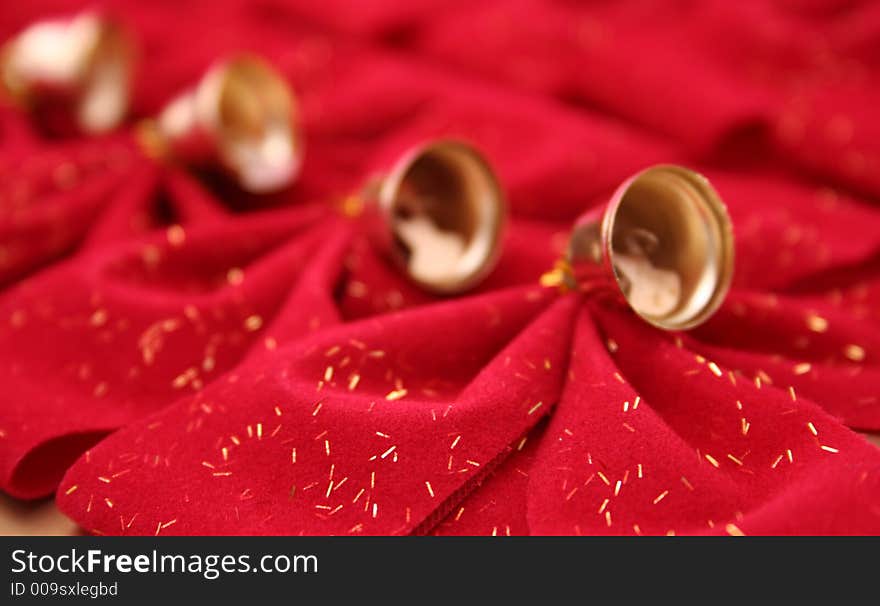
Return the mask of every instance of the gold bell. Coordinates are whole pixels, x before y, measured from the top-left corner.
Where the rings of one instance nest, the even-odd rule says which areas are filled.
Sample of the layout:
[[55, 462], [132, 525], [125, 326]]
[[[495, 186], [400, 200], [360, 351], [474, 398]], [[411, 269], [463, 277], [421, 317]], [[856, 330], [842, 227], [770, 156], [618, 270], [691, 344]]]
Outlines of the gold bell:
[[605, 208], [587, 213], [575, 223], [567, 251], [568, 279], [571, 287], [583, 287], [593, 280], [613, 279], [631, 308], [650, 324], [666, 330], [689, 329], [707, 320], [718, 308], [729, 290], [734, 264], [733, 231], [726, 208], [717, 192], [705, 177], [684, 167], [672, 165], [657, 165], [640, 172], [627, 180], [618, 188]]
[[8, 96], [34, 113], [42, 126], [51, 133], [60, 134], [80, 133], [93, 134], [103, 133], [118, 126], [128, 111], [134, 56], [134, 46], [125, 30], [114, 21], [97, 13], [85, 12], [72, 17], [40, 21], [31, 25], [5, 44], [0, 54], [0, 86]]
[[244, 54], [222, 61], [210, 68], [197, 84], [166, 105], [155, 121], [155, 135], [161, 143], [164, 153], [191, 166], [204, 169], [219, 168], [246, 192], [265, 193], [281, 189], [294, 181], [300, 171], [303, 155], [303, 147], [298, 126], [295, 98], [285, 79], [265, 61], [257, 56]]
[[424, 289], [439, 294], [457, 293], [473, 287], [489, 274], [499, 258], [506, 211], [504, 195], [492, 168], [480, 153], [468, 143], [452, 140], [435, 140], [414, 147], [399, 157], [387, 171], [367, 182], [359, 197], [365, 204], [366, 216], [375, 218], [372, 232], [397, 266], [415, 283]]

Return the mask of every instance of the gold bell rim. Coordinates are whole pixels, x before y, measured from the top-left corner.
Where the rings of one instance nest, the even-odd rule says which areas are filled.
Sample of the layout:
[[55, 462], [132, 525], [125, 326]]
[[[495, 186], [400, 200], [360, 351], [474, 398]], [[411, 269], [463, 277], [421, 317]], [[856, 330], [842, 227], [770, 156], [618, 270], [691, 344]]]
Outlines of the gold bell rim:
[[413, 272], [405, 260], [398, 255], [392, 256], [410, 280], [426, 291], [441, 295], [457, 294], [473, 288], [485, 279], [495, 267], [501, 255], [501, 245], [506, 226], [507, 204], [503, 189], [493, 168], [484, 155], [471, 142], [454, 138], [441, 138], [427, 141], [414, 145], [398, 158], [389, 171], [382, 176], [374, 191], [375, 197], [389, 229], [394, 232], [394, 209], [398, 192], [408, 173], [419, 159], [435, 154], [453, 158], [460, 166], [470, 166], [475, 174], [479, 174], [485, 187], [484, 199], [489, 204], [482, 204], [484, 213], [478, 223], [474, 236], [467, 245], [464, 255], [471, 255], [467, 262], [456, 268], [455, 275], [446, 279], [426, 279]]
[[[676, 164], [659, 164], [647, 168], [628, 178], [617, 188], [604, 208], [600, 219], [581, 223], [576, 226], [570, 241], [574, 242], [579, 230], [598, 229], [598, 234], [601, 258], [591, 260], [601, 266], [606, 275], [610, 274], [630, 308], [642, 319], [655, 327], [665, 330], [689, 330], [705, 322], [718, 310], [730, 289], [734, 271], [734, 239], [732, 223], [723, 200], [707, 178], [694, 170]], [[669, 176], [692, 189], [691, 197], [679, 191], [680, 199], [695, 205], [697, 209], [688, 209], [703, 217], [703, 225], [710, 233], [706, 260], [702, 265], [702, 271], [707, 271], [708, 263], [714, 263], [714, 276], [711, 280], [711, 288], [701, 302], [693, 292], [685, 298], [678, 311], [665, 315], [648, 313], [630, 299], [625, 280], [615, 263], [614, 237], [621, 210], [626, 203], [633, 187], [644, 182], [647, 177]], [[574, 259], [574, 247], [571, 243], [566, 259], [572, 267], [581, 259]]]

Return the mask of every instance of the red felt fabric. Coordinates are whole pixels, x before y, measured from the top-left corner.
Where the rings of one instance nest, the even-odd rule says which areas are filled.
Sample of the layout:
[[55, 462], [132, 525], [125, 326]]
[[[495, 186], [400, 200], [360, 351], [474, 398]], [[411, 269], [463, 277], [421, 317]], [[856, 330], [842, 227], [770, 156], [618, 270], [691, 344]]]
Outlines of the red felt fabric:
[[[880, 531], [880, 452], [851, 429], [879, 430], [880, 227], [874, 43], [880, 15], [871, 2], [623, 2], [584, 6], [570, 1], [324, 3], [272, 0], [245, 2], [134, 3], [108, 2], [144, 42], [131, 122], [109, 140], [50, 140], [11, 107], [0, 112], [0, 170], [16, 177], [0, 193], [0, 282], [0, 380], [0, 480], [5, 491], [24, 498], [57, 492], [59, 507], [85, 528], [106, 534], [318, 534], [875, 533]], [[566, 228], [583, 210], [602, 203], [623, 178], [656, 161], [687, 163], [708, 175], [728, 204], [736, 235], [737, 269], [731, 296], [711, 322], [685, 335], [663, 333], [640, 322], [613, 292], [562, 294], [535, 286], [564, 246]], [[438, 301], [405, 281], [353, 218], [339, 217], [334, 204], [410, 145], [435, 135], [474, 140], [499, 170], [513, 217], [500, 266], [475, 294]], [[300, 100], [308, 153], [301, 180], [290, 190], [261, 200], [144, 157], [126, 134], [135, 120], [152, 114], [217, 59], [241, 48], [265, 53], [292, 83]], [[35, 17], [80, 6], [76, 1], [41, 2], [4, 9], [0, 30], [5, 36]]]

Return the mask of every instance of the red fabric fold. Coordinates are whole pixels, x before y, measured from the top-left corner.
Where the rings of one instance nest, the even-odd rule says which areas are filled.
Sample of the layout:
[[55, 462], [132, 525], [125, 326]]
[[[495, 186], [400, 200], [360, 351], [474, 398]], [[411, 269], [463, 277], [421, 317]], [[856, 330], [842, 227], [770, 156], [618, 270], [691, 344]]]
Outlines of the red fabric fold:
[[[303, 335], [340, 322], [426, 302], [432, 298], [411, 285], [375, 246], [359, 221], [335, 216], [322, 206], [309, 205], [292, 210], [257, 213], [234, 219], [207, 221], [192, 229], [175, 224], [136, 241], [110, 239], [12, 289], [0, 301], [0, 317], [8, 318], [0, 345], [0, 373], [9, 388], [0, 398], [0, 468], [4, 489], [20, 497], [37, 497], [52, 491], [71, 458], [65, 439], [76, 440], [82, 452], [82, 433], [98, 437], [169, 404], [185, 392], [200, 389], [237, 365], [251, 351], [271, 350]], [[511, 229], [497, 273], [481, 287], [488, 290], [525, 282], [533, 283], [558, 253], [552, 246], [553, 231], [538, 225]]]
[[[759, 386], [747, 380], [731, 380], [723, 364], [714, 366], [675, 344], [674, 339], [632, 321], [630, 316], [597, 304], [590, 315], [582, 316], [574, 345], [580, 354], [571, 361], [570, 374], [574, 376], [541, 443], [548, 446], [536, 463], [529, 487], [530, 530], [542, 534], [727, 532], [870, 533], [880, 531], [880, 518], [869, 504], [876, 498], [879, 452], [861, 437], [846, 429], [812, 403], [775, 386]], [[778, 506], [779, 502], [796, 502], [805, 515], [783, 526], [750, 526], [752, 510]], [[842, 476], [854, 489], [836, 497], [848, 502], [853, 514], [845, 518], [820, 515], [826, 502], [798, 501], [805, 494], [829, 491], [840, 485]], [[613, 354], [607, 348], [608, 339], [614, 340]]]
[[[877, 499], [880, 452], [796, 390], [757, 380], [701, 354], [686, 341], [641, 323], [612, 296], [565, 296], [553, 303], [552, 291], [525, 290], [499, 293], [385, 316], [325, 332], [257, 358], [200, 395], [180, 401], [161, 414], [132, 425], [95, 447], [69, 471], [58, 492], [61, 507], [87, 528], [103, 533], [379, 534], [413, 532], [516, 534], [675, 533], [873, 533], [880, 530], [880, 518], [870, 504]], [[801, 497], [843, 486], [848, 488], [839, 498], [860, 513], [842, 519], [822, 515], [828, 499], [800, 502]], [[785, 507], [785, 502], [802, 515], [775, 526], [765, 512]], [[390, 457], [387, 476], [372, 473]], [[482, 411], [474, 418], [452, 414], [458, 410]], [[486, 466], [499, 468], [494, 476], [475, 473]], [[353, 480], [355, 485], [337, 494], [333, 487]], [[823, 393], [817, 401], [834, 402], [836, 394]], [[481, 437], [476, 446], [467, 445], [473, 432]], [[226, 505], [205, 510], [204, 502]], [[374, 515], [373, 505], [390, 516]], [[409, 336], [418, 325], [418, 340]]]
[[[563, 379], [573, 299], [552, 302], [549, 293], [533, 288], [507, 291], [390, 315], [322, 333], [261, 356], [196, 397], [184, 400], [157, 416], [119, 432], [88, 453], [59, 489], [71, 499], [61, 506], [83, 514], [81, 524], [99, 531], [247, 534], [281, 534], [406, 533], [431, 524], [470, 490], [514, 441], [544, 416]], [[535, 347], [546, 346], [550, 357], [534, 358]], [[149, 445], [148, 457], [131, 445]], [[110, 483], [94, 479], [107, 473], [114, 477]], [[214, 503], [209, 513], [203, 506], [206, 499]], [[421, 338], [409, 338], [416, 329]]]

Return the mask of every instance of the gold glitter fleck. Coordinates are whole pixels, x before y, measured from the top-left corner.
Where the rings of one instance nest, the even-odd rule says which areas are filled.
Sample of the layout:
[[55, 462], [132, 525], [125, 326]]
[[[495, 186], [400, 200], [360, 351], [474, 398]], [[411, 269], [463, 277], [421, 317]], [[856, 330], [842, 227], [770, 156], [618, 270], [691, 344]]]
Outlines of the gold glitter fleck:
[[330, 456], [331, 449], [329, 440], [325, 439], [324, 442], [326, 456]]
[[866, 352], [861, 346], [853, 344], [845, 345], [844, 352], [845, 357], [852, 361], [856, 362], [860, 362], [864, 360], [866, 356]]
[[786, 449], [786, 454], [788, 459], [790, 463], [793, 463], [793, 454], [791, 449]]
[[683, 476], [680, 477], [682, 483], [688, 490], [693, 491], [694, 489], [693, 485], [689, 482], [687, 478]]
[[237, 267], [233, 267], [227, 270], [227, 282], [231, 285], [239, 285], [243, 282], [244, 278], [244, 273], [242, 269]]
[[719, 462], [713, 457], [709, 454], [707, 453], [703, 455], [705, 459], [716, 468], [720, 467]]
[[312, 416], [314, 417], [318, 415], [323, 406], [323, 402], [319, 401], [315, 405], [312, 412]]
[[600, 515], [603, 514], [607, 507], [611, 499], [605, 498], [600, 507], [597, 513]]
[[75, 492], [78, 488], [78, 485], [73, 485], [65, 491], [65, 495], [70, 495]]
[[459, 433], [453, 441], [450, 446], [450, 450], [455, 448], [461, 439], [462, 436]]
[[811, 422], [807, 422], [807, 427], [812, 435], [814, 436], [818, 436], [818, 432], [813, 423]]
[[611, 512], [607, 510], [605, 512], [605, 517], [606, 525], [611, 528], [612, 523]]
[[614, 491], [614, 495], [615, 497], [619, 496], [622, 484], [622, 480], [617, 480], [615, 486]]
[[824, 451], [831, 453], [835, 453], [835, 454], [840, 452], [839, 449], [825, 445], [822, 445], [820, 448]]
[[792, 401], [797, 401], [797, 398], [795, 390], [793, 386], [789, 386], [788, 388], [788, 392], [790, 397]]
[[809, 329], [813, 331], [818, 333], [822, 333], [826, 332], [828, 328], [828, 324], [827, 320], [820, 316], [814, 313], [809, 313], [806, 318], [806, 323]]
[[108, 316], [108, 312], [104, 309], [98, 309], [91, 315], [90, 319], [90, 323], [92, 326], [99, 327], [105, 325], [107, 321]]
[[195, 367], [189, 367], [182, 373], [175, 378], [172, 383], [173, 388], [180, 389], [191, 383], [198, 375], [198, 369]]
[[800, 363], [795, 365], [793, 371], [795, 375], [801, 375], [809, 373], [812, 367], [810, 363], [806, 362]]
[[215, 367], [216, 361], [213, 357], [209, 355], [204, 358], [202, 365], [202, 369], [206, 372], [211, 372]]
[[713, 374], [719, 378], [723, 376], [723, 374], [721, 370], [717, 365], [715, 362], [709, 362], [708, 367]]
[[182, 226], [176, 224], [169, 227], [166, 232], [166, 236], [169, 243], [170, 244], [175, 247], [182, 245], [184, 243], [186, 235]]
[[725, 530], [729, 536], [745, 536], [742, 530], [733, 523], [729, 523], [725, 525]]
[[263, 323], [261, 316], [255, 314], [248, 316], [245, 320], [244, 325], [246, 329], [251, 332], [257, 331], [262, 327]]
[[429, 481], [425, 481], [425, 484], [428, 492], [431, 497], [432, 498], [436, 497], [435, 496], [433, 489]]
[[607, 347], [610, 353], [615, 353], [618, 351], [619, 347], [618, 343], [614, 340], [615, 339], [610, 338], [607, 341]]
[[656, 505], [661, 501], [668, 495], [669, 491], [665, 490], [656, 497], [654, 499], [652, 504]]
[[598, 471], [597, 474], [604, 483], [608, 486], [610, 486], [610, 481], [602, 471]]
[[528, 415], [531, 415], [537, 411], [543, 404], [543, 402], [539, 401], [528, 410]]
[[348, 389], [352, 392], [356, 388], [359, 383], [361, 376], [357, 373], [355, 373], [350, 376], [348, 385]]
[[104, 501], [108, 508], [113, 509], [114, 507], [114, 503], [111, 499], [107, 498], [104, 498]]
[[401, 389], [396, 389], [386, 394], [385, 399], [388, 401], [395, 401], [400, 399], [406, 396], [408, 392], [407, 389], [399, 388]]
[[727, 458], [739, 466], [743, 466], [743, 462], [738, 458], [732, 454], [728, 453]]

